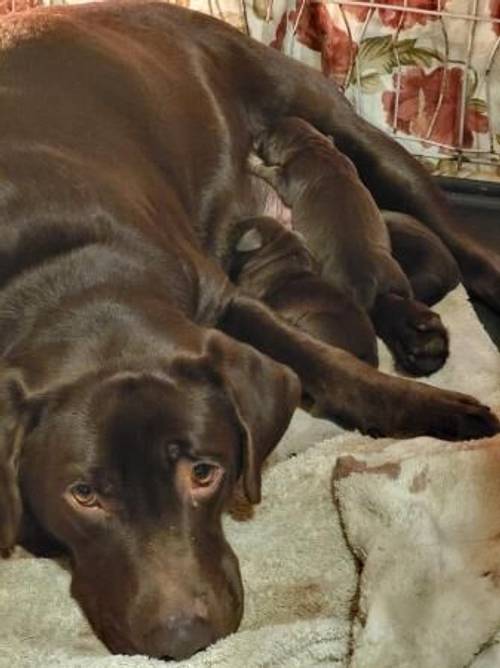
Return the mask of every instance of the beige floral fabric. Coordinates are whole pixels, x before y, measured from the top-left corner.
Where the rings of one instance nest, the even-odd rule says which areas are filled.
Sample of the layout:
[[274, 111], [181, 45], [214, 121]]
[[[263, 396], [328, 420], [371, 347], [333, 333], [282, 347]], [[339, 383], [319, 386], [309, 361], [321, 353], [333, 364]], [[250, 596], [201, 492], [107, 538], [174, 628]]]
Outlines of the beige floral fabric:
[[500, 0], [332, 0], [325, 2], [306, 0], [274, 0], [270, 9], [267, 0], [253, 0], [250, 24], [252, 34], [275, 47], [320, 69], [341, 86], [360, 114], [395, 137], [412, 152], [420, 156], [438, 173], [484, 178], [500, 178]]
[[[500, 0], [330, 0], [323, 2], [316, 0], [172, 0], [177, 4], [208, 13], [228, 22], [267, 44], [318, 69], [341, 86], [357, 111], [371, 122], [391, 134], [409, 150], [422, 159], [435, 173], [485, 179], [500, 180]], [[58, 4], [81, 0], [0, 0], [0, 13], [26, 9], [39, 4]]]

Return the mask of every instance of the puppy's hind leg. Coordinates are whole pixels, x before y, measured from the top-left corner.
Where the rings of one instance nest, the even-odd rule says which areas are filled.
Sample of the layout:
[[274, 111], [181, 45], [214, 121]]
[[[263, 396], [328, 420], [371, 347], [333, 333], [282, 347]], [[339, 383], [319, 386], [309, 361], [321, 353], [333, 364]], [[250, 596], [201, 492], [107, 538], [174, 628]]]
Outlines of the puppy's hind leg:
[[396, 211], [383, 211], [383, 216], [389, 232], [393, 254], [409, 279], [415, 298], [421, 302], [430, 306], [438, 302], [450, 291], [458, 285], [460, 278], [460, 273], [456, 261], [438, 237], [413, 217]]
[[345, 350], [374, 367], [378, 367], [378, 355], [375, 331], [368, 315], [357, 303], [336, 290], [320, 278], [312, 275], [288, 282], [271, 294], [266, 296], [264, 300], [275, 312], [299, 329], [318, 340], [331, 346]]

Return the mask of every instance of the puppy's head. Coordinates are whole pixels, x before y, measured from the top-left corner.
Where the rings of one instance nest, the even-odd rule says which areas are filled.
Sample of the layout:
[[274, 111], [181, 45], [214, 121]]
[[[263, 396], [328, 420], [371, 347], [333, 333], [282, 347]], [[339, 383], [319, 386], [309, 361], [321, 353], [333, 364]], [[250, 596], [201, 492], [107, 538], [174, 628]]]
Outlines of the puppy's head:
[[266, 164], [284, 166], [298, 154], [305, 149], [323, 147], [333, 145], [332, 139], [328, 138], [308, 122], [301, 118], [290, 116], [280, 118], [268, 128], [259, 133], [254, 140], [254, 149]]
[[[261, 463], [282, 436], [299, 398], [299, 384], [293, 373], [246, 346], [215, 332], [208, 334], [204, 352], [195, 356], [179, 355], [172, 360], [91, 375], [36, 399], [36, 420], [23, 417], [34, 410], [25, 397], [8, 427], [11, 447], [2, 465], [10, 481], [11, 492], [1, 500], [12, 525], [18, 522], [21, 496], [42, 528], [70, 551], [73, 568], [72, 592], [98, 635], [112, 651], [182, 659], [237, 629], [242, 615], [243, 595], [237, 560], [222, 532], [221, 514], [240, 475], [249, 501], [259, 502]], [[11, 451], [21, 452], [20, 469], [21, 495], [17, 490]], [[15, 531], [9, 529], [3, 542], [6, 547], [13, 543]]]
[[228, 270], [231, 280], [250, 295], [259, 299], [264, 299], [276, 290], [277, 286], [296, 276], [300, 272], [312, 272], [317, 266], [302, 237], [298, 232], [287, 229], [274, 219], [265, 215], [241, 220], [233, 229], [232, 252]]

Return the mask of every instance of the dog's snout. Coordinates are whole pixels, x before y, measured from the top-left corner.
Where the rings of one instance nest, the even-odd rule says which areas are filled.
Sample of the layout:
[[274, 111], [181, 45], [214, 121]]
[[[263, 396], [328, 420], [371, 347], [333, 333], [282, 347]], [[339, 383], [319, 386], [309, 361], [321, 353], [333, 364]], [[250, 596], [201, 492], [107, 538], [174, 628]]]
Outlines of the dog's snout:
[[180, 660], [185, 659], [206, 648], [217, 639], [217, 635], [210, 622], [202, 604], [196, 606], [197, 612], [191, 615], [177, 615], [171, 616], [151, 632], [146, 639], [148, 655], [159, 657], [165, 660]]

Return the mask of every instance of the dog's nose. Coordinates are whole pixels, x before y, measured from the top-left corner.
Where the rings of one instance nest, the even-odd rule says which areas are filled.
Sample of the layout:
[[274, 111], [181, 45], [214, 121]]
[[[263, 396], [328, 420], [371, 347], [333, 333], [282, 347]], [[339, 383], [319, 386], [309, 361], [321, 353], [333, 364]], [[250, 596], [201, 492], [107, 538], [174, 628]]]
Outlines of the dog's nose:
[[217, 638], [211, 625], [207, 620], [199, 616], [171, 616], [168, 621], [155, 629], [147, 638], [148, 654], [167, 660], [180, 660], [188, 658], [213, 643]]

